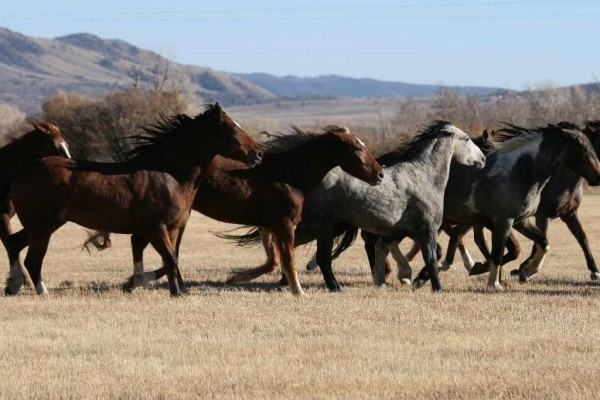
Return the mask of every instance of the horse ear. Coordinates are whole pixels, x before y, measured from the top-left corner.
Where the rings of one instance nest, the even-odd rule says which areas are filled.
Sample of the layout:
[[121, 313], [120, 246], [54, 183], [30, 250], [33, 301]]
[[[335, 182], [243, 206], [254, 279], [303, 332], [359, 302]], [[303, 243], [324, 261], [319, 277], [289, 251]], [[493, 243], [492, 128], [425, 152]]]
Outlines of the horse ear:
[[50, 134], [51, 133], [46, 123], [37, 123], [33, 122], [34, 129], [41, 132], [46, 134]]
[[216, 102], [214, 106], [214, 111], [219, 113], [223, 110], [222, 109], [218, 102]]
[[483, 131], [482, 135], [484, 140], [487, 141], [489, 140], [490, 134], [487, 129], [487, 128]]

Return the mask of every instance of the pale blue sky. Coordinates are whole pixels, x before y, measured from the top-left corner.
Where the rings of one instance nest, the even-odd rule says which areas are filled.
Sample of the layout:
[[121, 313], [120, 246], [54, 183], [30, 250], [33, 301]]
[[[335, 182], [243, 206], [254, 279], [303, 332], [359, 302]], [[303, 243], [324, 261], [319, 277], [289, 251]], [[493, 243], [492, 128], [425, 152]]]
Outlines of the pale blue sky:
[[206, 66], [230, 72], [265, 72], [277, 75], [311, 76], [332, 74], [416, 83], [441, 83], [449, 85], [475, 85], [498, 86], [520, 89], [546, 81], [562, 85], [591, 82], [600, 79], [600, 1], [578, 0], [483, 1], [459, 0], [392, 1], [314, 0], [291, 2], [264, 0], [257, 2], [228, 0], [212, 1], [169, 0], [165, 1], [132, 0], [88, 1], [80, 0], [48, 1], [17, 0], [3, 3], [0, 12], [0, 26], [31, 36], [49, 38], [80, 32], [89, 32], [108, 39], [115, 38], [170, 56], [176, 62]]

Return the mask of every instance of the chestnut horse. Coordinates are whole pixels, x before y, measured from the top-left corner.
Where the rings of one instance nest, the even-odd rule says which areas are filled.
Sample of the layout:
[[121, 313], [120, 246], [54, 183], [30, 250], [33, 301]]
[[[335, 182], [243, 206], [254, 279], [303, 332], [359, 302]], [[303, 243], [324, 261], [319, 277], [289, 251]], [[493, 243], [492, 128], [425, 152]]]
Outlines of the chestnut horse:
[[[71, 158], [68, 146], [57, 126], [49, 123], [41, 122], [33, 124], [33, 130], [17, 138], [0, 148], [0, 239], [6, 247], [6, 240], [12, 233], [10, 220], [16, 212], [10, 199], [9, 188], [11, 177], [18, 169], [35, 160], [44, 157], [53, 155]], [[18, 263], [13, 266], [19, 269], [11, 271], [11, 275], [19, 279], [18, 284], [21, 285], [23, 274], [29, 281], [29, 275], [21, 273], [21, 265]]]
[[[237, 159], [253, 165], [262, 161], [261, 149], [217, 104], [207, 107], [206, 111], [194, 118], [184, 115], [178, 115], [146, 128], [146, 135], [138, 136], [138, 146], [133, 149], [128, 160], [121, 163], [104, 163], [68, 160], [56, 157], [48, 157], [33, 163], [20, 170], [11, 183], [11, 196], [24, 230], [9, 237], [7, 248], [11, 264], [18, 258], [19, 246], [18, 235], [26, 235], [29, 240], [29, 248], [24, 262], [39, 295], [46, 292], [41, 279], [41, 268], [51, 234], [68, 221], [74, 222], [94, 230], [143, 235], [162, 257], [168, 280], [171, 295], [176, 296], [181, 294], [175, 246], [186, 224], [202, 173], [217, 154]], [[19, 287], [8, 287], [8, 293], [15, 294]], [[44, 200], [38, 199], [43, 192]]]
[[[265, 154], [260, 166], [250, 169], [231, 160], [216, 157], [202, 184], [202, 190], [198, 192], [194, 201], [193, 209], [220, 221], [245, 225], [259, 226], [265, 233], [265, 246], [276, 247], [281, 255], [283, 270], [290, 283], [290, 290], [294, 295], [305, 296], [299, 282], [295, 263], [294, 244], [295, 229], [301, 218], [304, 195], [317, 185], [330, 170], [338, 166], [348, 173], [372, 185], [379, 184], [383, 178], [382, 170], [372, 154], [359, 139], [349, 133], [345, 127], [327, 126], [322, 134], [307, 133], [294, 126], [294, 135], [278, 135], [264, 144]], [[148, 242], [140, 235], [132, 235], [132, 246], [134, 257], [134, 274], [126, 285], [126, 290], [132, 290], [141, 284], [162, 277], [164, 269], [143, 273], [143, 250]], [[253, 278], [247, 274], [229, 282], [240, 282]]]

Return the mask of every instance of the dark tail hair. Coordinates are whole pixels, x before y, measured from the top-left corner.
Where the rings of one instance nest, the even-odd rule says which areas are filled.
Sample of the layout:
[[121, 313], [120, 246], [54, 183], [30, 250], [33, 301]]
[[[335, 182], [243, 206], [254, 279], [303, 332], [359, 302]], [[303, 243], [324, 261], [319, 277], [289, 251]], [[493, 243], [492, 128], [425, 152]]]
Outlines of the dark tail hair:
[[214, 232], [215, 235], [220, 238], [235, 242], [238, 246], [245, 247], [253, 247], [259, 245], [261, 242], [261, 236], [258, 228], [254, 227], [245, 234], [241, 235], [237, 235], [229, 234], [221, 232]]
[[112, 246], [110, 238], [110, 232], [106, 232], [90, 230], [87, 230], [88, 237], [83, 244], [81, 250], [86, 250], [90, 253], [90, 245], [94, 247], [99, 251], [106, 249]]
[[334, 247], [332, 253], [332, 260], [334, 260], [340, 256], [342, 252], [351, 246], [355, 241], [357, 237], [358, 233], [358, 228], [355, 227], [344, 222], [341, 222], [334, 226], [333, 231], [335, 235], [334, 243]]

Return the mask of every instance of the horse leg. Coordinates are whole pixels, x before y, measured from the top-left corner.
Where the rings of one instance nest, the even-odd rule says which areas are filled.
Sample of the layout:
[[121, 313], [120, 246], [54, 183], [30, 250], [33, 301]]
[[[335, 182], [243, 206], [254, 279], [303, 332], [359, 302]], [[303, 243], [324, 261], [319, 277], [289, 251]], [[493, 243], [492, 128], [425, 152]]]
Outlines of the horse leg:
[[543, 262], [548, 250], [549, 245], [544, 232], [547, 231], [547, 223], [548, 219], [546, 217], [537, 223], [541, 225], [541, 227], [536, 226], [529, 218], [521, 221], [513, 226], [516, 230], [534, 242], [535, 246], [530, 257], [519, 266], [519, 281], [523, 283], [527, 281], [532, 276], [536, 274]]
[[427, 239], [423, 241], [419, 241], [422, 252], [422, 255], [425, 261], [426, 266], [424, 267], [428, 270], [431, 281], [432, 289], [434, 291], [440, 291], [442, 287], [439, 277], [437, 251], [438, 244], [437, 243], [437, 236], [435, 233], [431, 233]]
[[332, 270], [332, 252], [334, 241], [333, 235], [330, 232], [317, 238], [317, 246], [316, 259], [317, 263], [320, 268], [327, 287], [330, 291], [335, 292], [341, 291], [341, 287], [337, 281]]
[[49, 295], [45, 285], [42, 280], [41, 273], [43, 260], [47, 250], [51, 234], [49, 233], [29, 233], [29, 247], [24, 263], [31, 278], [35, 286], [36, 291], [38, 295]]
[[123, 289], [128, 292], [132, 291], [137, 287], [150, 281], [158, 279], [167, 274], [171, 296], [182, 296], [177, 277], [178, 263], [175, 249], [171, 241], [171, 237], [175, 238], [179, 231], [168, 232], [164, 225], [159, 231], [147, 236], [151, 244], [163, 259], [163, 266], [157, 270], [135, 274], [130, 277], [127, 282], [123, 285]]
[[415, 241], [413, 241], [413, 243], [411, 247], [408, 251], [405, 256], [408, 261], [412, 261], [420, 251], [420, 247], [418, 243]]
[[513, 224], [514, 219], [509, 219], [503, 221], [497, 222], [492, 229], [492, 247], [491, 258], [489, 261], [490, 271], [487, 286], [488, 290], [497, 291], [502, 291], [503, 289], [500, 283], [501, 270], [502, 266], [502, 258], [505, 246]]
[[401, 284], [405, 285], [410, 285], [412, 282], [412, 269], [408, 261], [399, 249], [399, 245], [400, 241], [398, 240], [392, 242], [388, 244], [388, 248], [391, 252], [392, 256], [396, 262], [398, 268], [397, 273], [397, 277]]
[[[15, 285], [21, 286], [24, 280], [27, 285], [33, 288], [34, 286], [29, 275], [26, 270], [21, 264], [17, 255], [15, 266], [12, 259], [9, 263], [10, 267], [10, 273], [8, 281], [15, 280]], [[14, 214], [14, 210], [10, 205], [7, 211], [5, 208], [4, 212], [0, 213], [0, 239], [6, 249], [7, 247], [7, 238], [13, 233], [10, 221], [11, 218]], [[25, 246], [20, 248], [18, 252], [28, 245], [25, 243]]]
[[480, 262], [475, 262], [469, 272], [470, 276], [482, 274], [486, 273], [490, 271], [490, 261], [492, 257], [489, 249], [486, 242], [484, 232], [484, 226], [478, 225], [474, 227], [474, 241], [480, 252], [483, 256], [486, 261], [484, 263]]
[[8, 254], [10, 269], [9, 276], [5, 290], [5, 295], [14, 295], [18, 293], [23, 283], [23, 279], [25, 276], [25, 280], [33, 289], [35, 286], [31, 280], [31, 279], [27, 270], [20, 264], [20, 252], [29, 245], [29, 237], [27, 232], [23, 229], [5, 238], [4, 244]]
[[389, 253], [388, 240], [386, 237], [380, 236], [375, 245], [375, 259], [374, 266], [372, 272], [373, 281], [376, 286], [381, 286], [386, 284], [385, 267], [385, 261]]
[[132, 248], [133, 262], [134, 263], [133, 272], [135, 274], [144, 273], [143, 252], [149, 243], [149, 242], [143, 235], [137, 234], [132, 234], [130, 239]]
[[257, 278], [261, 276], [275, 271], [279, 263], [279, 258], [275, 242], [273, 238], [273, 233], [271, 230], [264, 228], [260, 228], [261, 239], [267, 255], [267, 261], [261, 266], [243, 271], [232, 273], [227, 279], [225, 284], [229, 284], [247, 282]]
[[288, 280], [291, 293], [295, 296], [307, 297], [306, 296], [299, 282], [297, 270], [296, 271], [294, 248], [294, 232], [295, 226], [291, 221], [287, 221], [284, 225], [273, 230], [273, 233], [278, 250], [281, 258], [282, 268]]
[[[448, 246], [445, 259], [439, 269], [444, 271], [449, 269], [453, 263], [455, 254], [458, 246], [462, 246], [463, 250], [465, 250], [462, 244], [462, 240], [465, 235], [472, 227], [468, 225], [457, 225], [447, 231], [447, 227], [444, 227], [444, 231], [450, 236], [450, 240]], [[470, 268], [468, 268], [468, 272], [470, 272]], [[461, 249], [461, 253], [463, 252]]]
[[[171, 243], [176, 242], [175, 249], [175, 254], [178, 261], [179, 257], [179, 251], [184, 231], [186, 226], [185, 225], [178, 230], [172, 231], [171, 236]], [[186, 289], [183, 277], [180, 270], [179, 266], [177, 266], [176, 275], [179, 287], [182, 292], [187, 293], [187, 289]]]
[[589, 271], [591, 272], [591, 279], [596, 280], [600, 279], [600, 272], [599, 272], [589, 246], [589, 243], [578, 216], [577, 210], [576, 212], [561, 216], [561, 220], [565, 223], [573, 235], [577, 240], [584, 253]]
[[[364, 242], [364, 246], [367, 256], [371, 271], [373, 273], [375, 262], [375, 248], [380, 236], [363, 230], [361, 230], [361, 236]], [[392, 271], [391, 264], [386, 256], [385, 263], [385, 280], [387, 280]]]

